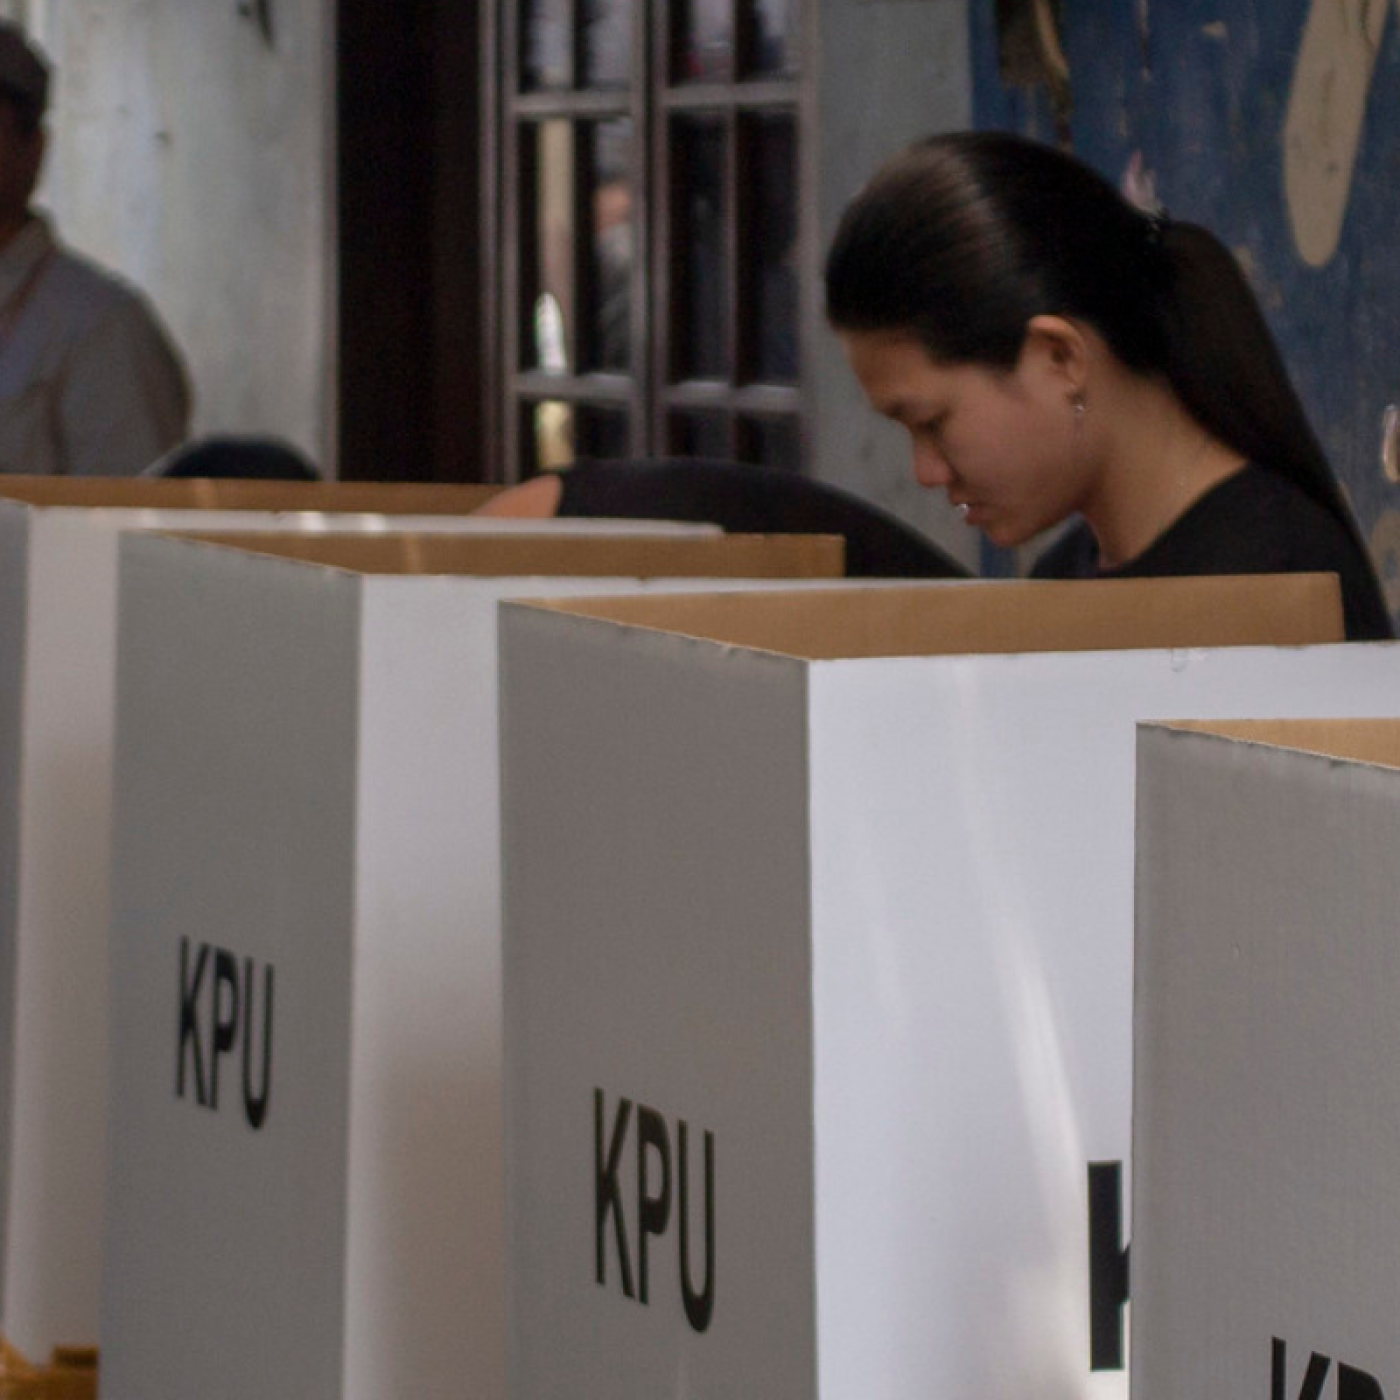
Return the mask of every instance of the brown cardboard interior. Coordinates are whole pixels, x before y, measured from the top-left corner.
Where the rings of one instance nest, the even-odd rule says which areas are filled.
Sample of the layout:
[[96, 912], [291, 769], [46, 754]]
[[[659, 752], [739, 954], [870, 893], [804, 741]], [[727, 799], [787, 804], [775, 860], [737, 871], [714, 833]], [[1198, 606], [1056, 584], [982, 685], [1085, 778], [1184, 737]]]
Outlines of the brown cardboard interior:
[[1325, 757], [1356, 761], [1385, 767], [1400, 768], [1400, 719], [1350, 719], [1320, 720], [1295, 720], [1176, 721], [1160, 727], [1202, 733], [1218, 737], [1268, 746], [1299, 750]]
[[343, 512], [393, 514], [468, 514], [503, 489], [492, 485], [385, 482], [318, 482], [244, 479], [48, 477], [0, 475], [0, 497], [38, 506], [59, 507]]
[[958, 583], [889, 588], [752, 595], [703, 595], [545, 601], [531, 605], [812, 660], [905, 655], [976, 654], [1240, 645], [1305, 645], [1341, 641], [1344, 636], [1339, 587], [1335, 576], [1294, 574], [1169, 579]]
[[452, 574], [476, 576], [535, 576], [777, 578], [837, 579], [843, 576], [845, 544], [841, 536], [772, 535], [622, 536], [558, 534], [446, 535], [388, 533], [368, 535], [227, 533], [179, 532], [180, 538], [364, 573], [381, 574]]

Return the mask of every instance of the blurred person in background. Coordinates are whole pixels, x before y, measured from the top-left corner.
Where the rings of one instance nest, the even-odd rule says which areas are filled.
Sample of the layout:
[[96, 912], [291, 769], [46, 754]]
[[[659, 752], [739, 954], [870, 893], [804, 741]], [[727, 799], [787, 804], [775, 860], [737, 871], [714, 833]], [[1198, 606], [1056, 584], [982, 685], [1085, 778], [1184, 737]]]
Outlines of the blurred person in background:
[[30, 206], [45, 154], [44, 117], [48, 102], [50, 66], [17, 26], [0, 20], [0, 473], [134, 475], [188, 436], [190, 389], [179, 354], [147, 301], [135, 289], [59, 244], [49, 221]]

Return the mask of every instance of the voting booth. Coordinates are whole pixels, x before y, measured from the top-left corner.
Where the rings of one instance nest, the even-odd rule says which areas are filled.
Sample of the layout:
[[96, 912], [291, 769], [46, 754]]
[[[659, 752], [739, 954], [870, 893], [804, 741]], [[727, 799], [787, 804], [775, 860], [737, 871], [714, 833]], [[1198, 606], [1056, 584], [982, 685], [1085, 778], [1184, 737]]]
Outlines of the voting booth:
[[783, 596], [511, 602], [502, 607], [502, 743], [510, 1374], [513, 1400], [605, 1400], [620, 1395], [880, 1396], [1120, 1396], [1126, 1394], [1123, 1221], [1130, 1140], [1134, 724], [1157, 715], [1376, 712], [1400, 698], [1400, 648], [1311, 644], [1341, 637], [1331, 580], [1261, 579], [1011, 583]]
[[[478, 530], [485, 522], [445, 513], [449, 505], [466, 510], [486, 498], [481, 489], [421, 491], [279, 482], [219, 482], [0, 477], [0, 951], [0, 1333], [30, 1357], [46, 1357], [53, 1345], [90, 1344], [96, 1339], [105, 1055], [105, 1009], [104, 986], [112, 716], [119, 530], [202, 527], [245, 531], [382, 530], [391, 518], [423, 530]], [[410, 505], [419, 515], [397, 517], [364, 511], [376, 503], [382, 508]], [[338, 503], [359, 508], [355, 515], [326, 513]]]
[[[272, 482], [113, 481], [0, 478], [0, 951], [0, 1334], [30, 1356], [45, 1356], [54, 1345], [92, 1344], [97, 1326], [105, 1051], [104, 983], [118, 544], [122, 530], [196, 529], [322, 537], [330, 551], [345, 532], [371, 535], [381, 556], [412, 555], [427, 534], [510, 538], [514, 549], [529, 552], [532, 540], [572, 536], [680, 539], [720, 537], [709, 527], [661, 522], [504, 522], [447, 513], [446, 507], [468, 508], [490, 494], [474, 488], [411, 489]], [[415, 514], [391, 515], [366, 507], [410, 507]]]
[[503, 488], [494, 485], [339, 481], [314, 482], [266, 479], [202, 478], [138, 478], [44, 476], [0, 474], [0, 497], [38, 507], [279, 511], [354, 512], [401, 515], [434, 514], [463, 515], [486, 503]]
[[1400, 724], [1393, 721], [1145, 727], [1139, 741], [1133, 1393], [1136, 1400], [1200, 1395], [1379, 1400], [1399, 1394], [1400, 1220], [1396, 1189], [1400, 960]]
[[[759, 577], [839, 574], [842, 541], [799, 537], [524, 541], [420, 541], [394, 572], [381, 543], [243, 539], [243, 548], [147, 536], [122, 539], [112, 890], [110, 1120], [101, 1341], [104, 1395], [121, 1400], [293, 1400], [406, 1396], [504, 1397], [504, 1211], [501, 1163], [496, 609], [505, 596], [691, 588], [729, 574], [736, 589]], [[574, 679], [561, 671], [549, 683], [567, 693]]]

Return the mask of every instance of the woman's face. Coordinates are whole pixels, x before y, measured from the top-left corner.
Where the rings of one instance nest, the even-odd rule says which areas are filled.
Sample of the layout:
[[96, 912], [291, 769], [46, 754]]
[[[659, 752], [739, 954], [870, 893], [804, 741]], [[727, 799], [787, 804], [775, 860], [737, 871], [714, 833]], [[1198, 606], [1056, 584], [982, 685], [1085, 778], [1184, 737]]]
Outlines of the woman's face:
[[1017, 365], [1006, 373], [977, 366], [936, 363], [919, 342], [902, 332], [843, 332], [841, 336], [850, 364], [874, 409], [905, 427], [911, 438], [914, 476], [923, 487], [942, 488], [970, 525], [979, 529], [994, 543], [1005, 548], [1020, 544], [1081, 508], [1093, 485], [1089, 457], [1074, 405], [1074, 387], [1052, 346], [1029, 335]]

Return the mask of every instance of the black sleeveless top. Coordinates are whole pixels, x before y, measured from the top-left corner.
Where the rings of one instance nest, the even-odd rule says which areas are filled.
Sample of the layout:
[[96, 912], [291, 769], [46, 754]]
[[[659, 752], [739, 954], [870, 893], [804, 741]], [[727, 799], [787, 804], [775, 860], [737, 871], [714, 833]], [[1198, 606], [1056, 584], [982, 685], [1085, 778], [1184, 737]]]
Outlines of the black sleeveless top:
[[1135, 558], [1116, 569], [1099, 569], [1097, 541], [1086, 523], [1077, 522], [1039, 557], [1032, 570], [1033, 577], [1063, 579], [1310, 572], [1335, 573], [1340, 579], [1347, 639], [1354, 640], [1390, 639], [1396, 634], [1372, 565], [1352, 531], [1338, 516], [1289, 480], [1250, 463], [1206, 493]]

